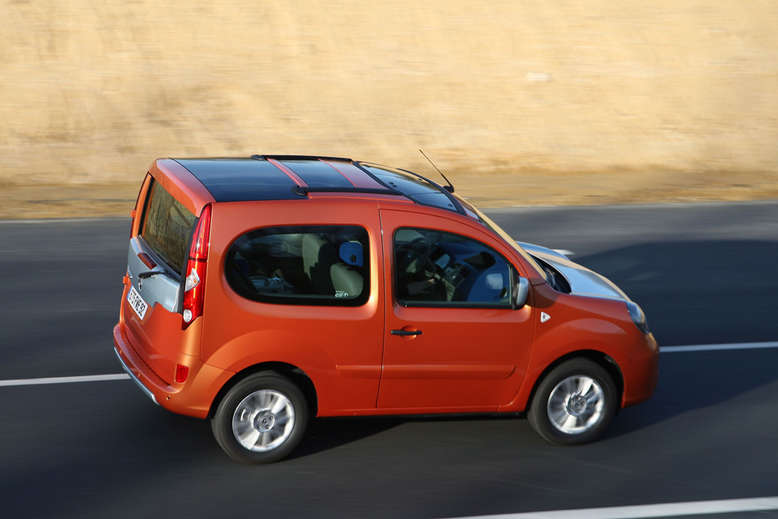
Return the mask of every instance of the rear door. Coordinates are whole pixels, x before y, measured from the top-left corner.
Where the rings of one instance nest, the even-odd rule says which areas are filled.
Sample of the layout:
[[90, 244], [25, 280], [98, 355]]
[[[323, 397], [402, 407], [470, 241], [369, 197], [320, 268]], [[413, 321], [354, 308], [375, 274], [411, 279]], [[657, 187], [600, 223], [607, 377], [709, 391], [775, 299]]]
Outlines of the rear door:
[[511, 309], [512, 280], [516, 274], [525, 275], [511, 260], [510, 250], [488, 232], [444, 218], [408, 211], [381, 210], [387, 295], [385, 341], [378, 407], [412, 412], [437, 411], [488, 411], [510, 402], [517, 391], [523, 378], [533, 334], [532, 308], [528, 305], [520, 309]]
[[162, 185], [149, 176], [141, 192], [145, 197], [139, 217], [141, 218], [137, 234], [130, 239], [127, 272], [130, 283], [123, 302], [123, 311], [132, 347], [163, 380], [171, 382], [174, 371], [174, 352], [165, 351], [172, 347], [177, 348], [179, 341], [170, 341], [168, 335], [181, 331], [182, 274], [185, 269], [190, 242], [196, 218], [184, 205], [170, 194]]

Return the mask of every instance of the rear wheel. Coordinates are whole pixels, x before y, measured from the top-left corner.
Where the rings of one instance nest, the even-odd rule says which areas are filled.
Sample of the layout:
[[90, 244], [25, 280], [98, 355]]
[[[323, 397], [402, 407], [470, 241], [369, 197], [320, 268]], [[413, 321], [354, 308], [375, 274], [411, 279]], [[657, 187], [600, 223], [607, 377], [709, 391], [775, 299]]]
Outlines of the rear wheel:
[[270, 463], [284, 458], [298, 445], [303, 436], [309, 420], [309, 406], [301, 390], [290, 380], [274, 372], [267, 371], [251, 375], [242, 380], [230, 389], [219, 404], [211, 421], [212, 431], [218, 444], [234, 460], [245, 463]]
[[537, 388], [528, 413], [529, 422], [538, 434], [551, 443], [568, 445], [586, 443], [599, 439], [615, 414], [619, 396], [612, 378], [605, 369], [589, 359], [575, 358], [562, 363], [546, 375]]

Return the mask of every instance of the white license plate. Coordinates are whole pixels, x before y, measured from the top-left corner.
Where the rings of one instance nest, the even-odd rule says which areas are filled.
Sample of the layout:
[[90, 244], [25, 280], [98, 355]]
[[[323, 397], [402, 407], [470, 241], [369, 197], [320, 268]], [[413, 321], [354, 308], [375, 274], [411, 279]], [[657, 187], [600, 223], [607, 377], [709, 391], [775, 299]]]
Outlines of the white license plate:
[[141, 320], [143, 319], [147, 310], [148, 305], [138, 292], [131, 285], [127, 298], [129, 304]]

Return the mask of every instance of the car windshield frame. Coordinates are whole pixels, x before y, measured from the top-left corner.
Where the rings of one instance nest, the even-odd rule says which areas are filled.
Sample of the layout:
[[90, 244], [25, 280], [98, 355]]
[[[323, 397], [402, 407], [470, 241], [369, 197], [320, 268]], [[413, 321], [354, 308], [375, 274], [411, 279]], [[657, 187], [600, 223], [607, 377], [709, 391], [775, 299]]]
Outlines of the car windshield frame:
[[472, 212], [476, 217], [470, 217], [486, 228], [513, 248], [526, 261], [535, 269], [542, 278], [548, 281], [547, 275], [543, 268], [536, 262], [534, 258], [519, 245], [516, 240], [505, 231], [495, 222], [473, 204], [458, 195], [452, 195], [457, 198], [460, 204], [467, 210]]
[[394, 174], [401, 175], [418, 185], [429, 186], [431, 190], [436, 190], [445, 195], [453, 206], [453, 210], [448, 208], [426, 203], [416, 199], [410, 194], [403, 193], [403, 195], [420, 204], [456, 213], [476, 221], [514, 249], [542, 278], [548, 282], [548, 277], [545, 271], [535, 260], [531, 255], [518, 245], [517, 241], [474, 205], [459, 195], [447, 189], [424, 176], [405, 169], [392, 167], [377, 163], [361, 161], [354, 163], [381, 184], [387, 185], [367, 168], [381, 169]]

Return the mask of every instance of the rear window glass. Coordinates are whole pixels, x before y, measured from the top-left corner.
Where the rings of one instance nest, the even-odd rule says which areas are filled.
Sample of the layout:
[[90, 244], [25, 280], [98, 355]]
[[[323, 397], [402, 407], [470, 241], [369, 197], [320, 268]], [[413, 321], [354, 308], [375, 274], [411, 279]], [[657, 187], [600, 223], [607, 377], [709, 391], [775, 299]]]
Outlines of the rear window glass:
[[176, 273], [181, 274], [185, 268], [191, 235], [195, 220], [195, 216], [171, 195], [157, 182], [153, 182], [147, 202], [141, 234], [143, 239], [161, 259], [165, 261]]
[[229, 284], [240, 295], [258, 301], [286, 304], [353, 306], [364, 304], [368, 299], [370, 285], [368, 234], [364, 228], [357, 226], [283, 226], [255, 230], [240, 236], [230, 247], [225, 265], [225, 274]]

